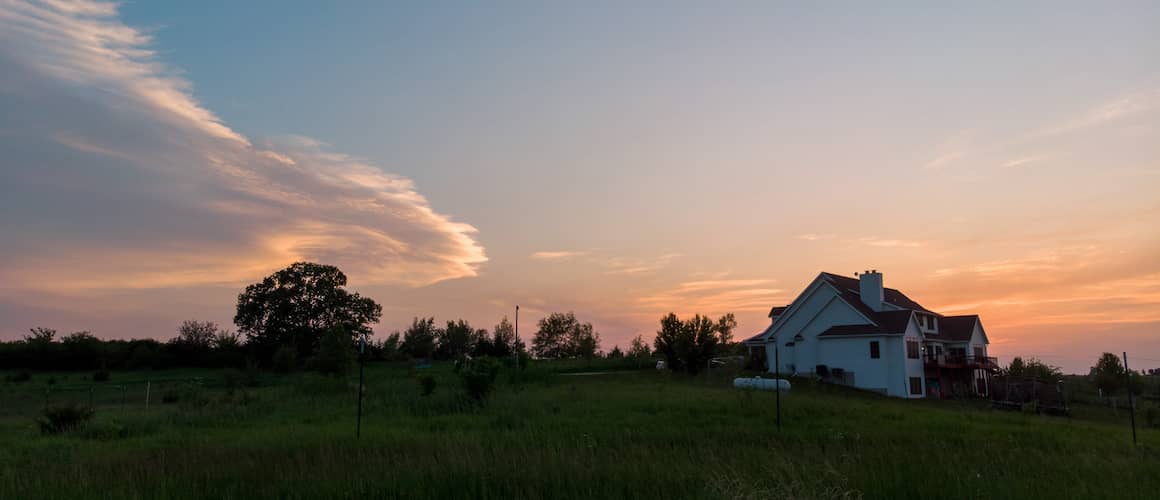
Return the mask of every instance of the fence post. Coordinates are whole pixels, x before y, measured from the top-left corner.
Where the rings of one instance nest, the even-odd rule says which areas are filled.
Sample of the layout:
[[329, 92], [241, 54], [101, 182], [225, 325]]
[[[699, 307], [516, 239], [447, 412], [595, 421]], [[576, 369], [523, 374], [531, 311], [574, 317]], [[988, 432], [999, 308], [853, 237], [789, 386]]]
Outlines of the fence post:
[[776, 427], [780, 432], [781, 424], [780, 399], [780, 372], [779, 351], [779, 347], [775, 338], [775, 375], [776, 421]]
[[1125, 372], [1127, 379], [1127, 387], [1129, 404], [1130, 418], [1132, 428], [1133, 444], [1137, 446], [1137, 436], [1135, 418], [1135, 406], [1132, 392], [1131, 377], [1131, 371], [1128, 366], [1128, 362], [1126, 352], [1123, 352], [1123, 359]]
[[151, 381], [147, 381], [145, 401], [145, 410], [148, 414], [150, 403], [150, 397]]

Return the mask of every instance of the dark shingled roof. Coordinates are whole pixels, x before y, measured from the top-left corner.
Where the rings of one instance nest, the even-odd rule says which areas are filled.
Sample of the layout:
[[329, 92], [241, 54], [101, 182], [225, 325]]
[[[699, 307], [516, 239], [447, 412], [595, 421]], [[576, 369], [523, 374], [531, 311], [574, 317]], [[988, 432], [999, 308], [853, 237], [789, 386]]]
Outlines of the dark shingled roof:
[[[859, 279], [826, 272], [821, 273], [840, 291], [846, 300], [856, 307], [863, 306], [864, 312], [871, 311], [861, 300]], [[936, 314], [911, 299], [897, 289], [889, 288], [884, 288], [884, 301], [893, 305], [907, 309], [911, 309]]]
[[964, 315], [960, 316], [946, 316], [939, 318], [939, 331], [937, 335], [928, 333], [927, 337], [933, 339], [952, 341], [969, 341], [973, 333], [975, 325], [979, 320], [979, 315]]
[[833, 337], [857, 335], [871, 335], [875, 334], [886, 335], [903, 334], [908, 326], [913, 311], [907, 310], [874, 312], [871, 316], [877, 324], [845, 325], [834, 326], [821, 333], [818, 337]]

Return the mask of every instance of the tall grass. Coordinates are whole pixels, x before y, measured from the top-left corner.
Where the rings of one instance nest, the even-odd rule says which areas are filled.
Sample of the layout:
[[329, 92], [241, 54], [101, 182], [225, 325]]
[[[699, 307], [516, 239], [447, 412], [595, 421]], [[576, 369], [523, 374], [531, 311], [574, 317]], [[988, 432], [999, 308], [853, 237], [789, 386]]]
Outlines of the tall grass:
[[[732, 390], [724, 373], [694, 378], [646, 371], [588, 376], [499, 377], [496, 391], [484, 407], [467, 399], [448, 365], [425, 370], [396, 366], [368, 366], [361, 440], [354, 439], [357, 380], [298, 373], [268, 380], [260, 387], [232, 392], [210, 386], [202, 387], [204, 401], [196, 405], [157, 405], [146, 414], [138, 404], [118, 413], [118, 406], [98, 407], [96, 423], [117, 432], [77, 432], [41, 437], [28, 417], [0, 416], [0, 498], [307, 498], [332, 497], [455, 498], [1148, 498], [1160, 490], [1160, 431], [1141, 431], [1142, 446], [1133, 447], [1126, 426], [992, 411], [963, 404], [893, 400], [853, 391], [803, 384], [783, 396], [782, 430], [776, 431], [773, 393]], [[435, 377], [439, 390], [423, 397], [419, 376]], [[38, 409], [35, 392], [26, 406]]]

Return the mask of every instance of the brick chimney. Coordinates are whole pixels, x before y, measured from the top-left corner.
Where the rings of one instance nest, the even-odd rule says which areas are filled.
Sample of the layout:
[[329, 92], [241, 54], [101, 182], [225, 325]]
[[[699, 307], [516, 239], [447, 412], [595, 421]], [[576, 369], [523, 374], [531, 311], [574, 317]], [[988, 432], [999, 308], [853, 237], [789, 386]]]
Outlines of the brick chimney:
[[869, 270], [859, 275], [860, 287], [860, 297], [863, 303], [875, 311], [880, 311], [884, 310], [883, 305], [884, 298], [883, 279], [882, 274], [874, 270]]

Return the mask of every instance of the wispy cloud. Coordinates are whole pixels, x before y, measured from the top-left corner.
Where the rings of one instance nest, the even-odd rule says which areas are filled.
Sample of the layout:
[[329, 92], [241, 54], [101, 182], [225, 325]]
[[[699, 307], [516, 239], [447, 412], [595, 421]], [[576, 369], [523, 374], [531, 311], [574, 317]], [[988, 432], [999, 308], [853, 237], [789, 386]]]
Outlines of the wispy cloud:
[[680, 314], [702, 313], [715, 314], [764, 310], [773, 305], [782, 303], [786, 301], [785, 290], [772, 286], [774, 280], [764, 279], [725, 279], [721, 280], [699, 280], [682, 282], [668, 289], [639, 297], [637, 301], [641, 307], [653, 312], [676, 312]]
[[809, 233], [805, 234], [801, 234], [795, 238], [808, 241], [814, 241], [826, 239], [832, 239], [836, 236], [833, 234], [820, 234]]
[[673, 261], [682, 256], [682, 254], [673, 252], [664, 254], [651, 258], [641, 258], [607, 257], [594, 259], [594, 261], [606, 268], [605, 274], [614, 274], [631, 275], [652, 273], [666, 267]]
[[[258, 277], [295, 260], [318, 260], [339, 265], [358, 283], [399, 283], [417, 285], [476, 275], [476, 267], [487, 260], [473, 227], [436, 212], [409, 179], [388, 173], [361, 159], [335, 152], [317, 140], [299, 137], [257, 142], [235, 131], [193, 97], [190, 84], [159, 59], [147, 34], [122, 23], [112, 2], [5, 2], [0, 14], [0, 129], [13, 131], [0, 137], [0, 147], [19, 174], [0, 189], [0, 196], [15, 204], [35, 204], [38, 198], [56, 198], [55, 216], [29, 210], [22, 220], [0, 219], [0, 232], [20, 241], [5, 247], [6, 264], [0, 272], [6, 287], [62, 291], [71, 288], [127, 289], [233, 283]], [[71, 211], [72, 217], [61, 217], [58, 211]]]
[[564, 260], [580, 256], [584, 256], [588, 252], [580, 251], [538, 251], [533, 253], [532, 253], [530, 257], [537, 260]]
[[1001, 166], [1004, 168], [1011, 168], [1020, 167], [1041, 161], [1044, 158], [1041, 156], [1027, 156], [1025, 157], [1015, 158], [1002, 163]]
[[946, 167], [953, 163], [958, 161], [965, 157], [967, 153], [965, 150], [956, 150], [943, 153], [924, 164], [924, 167], [930, 169], [937, 169]]
[[1101, 126], [1139, 114], [1160, 108], [1160, 89], [1151, 89], [1120, 97], [1096, 106], [1084, 112], [1031, 132], [1023, 139], [1028, 140], [1040, 139], [1073, 133]]
[[894, 239], [889, 239], [874, 237], [863, 237], [858, 240], [859, 243], [870, 246], [879, 247], [915, 248], [924, 246], [928, 243], [923, 241]]

